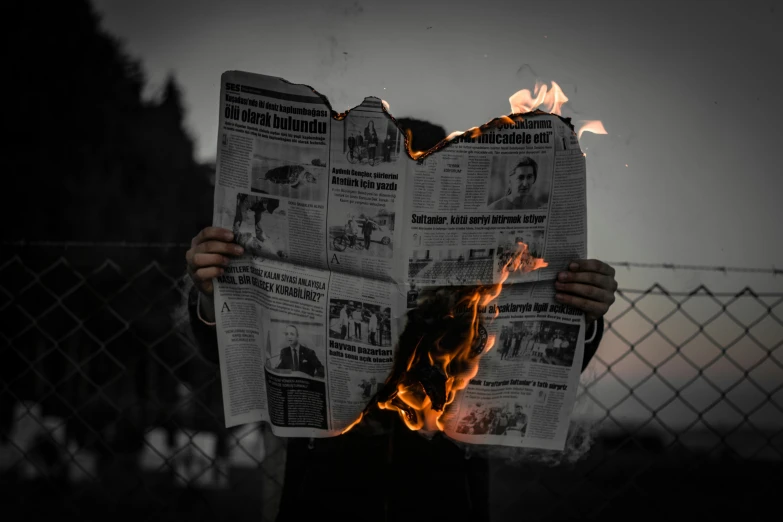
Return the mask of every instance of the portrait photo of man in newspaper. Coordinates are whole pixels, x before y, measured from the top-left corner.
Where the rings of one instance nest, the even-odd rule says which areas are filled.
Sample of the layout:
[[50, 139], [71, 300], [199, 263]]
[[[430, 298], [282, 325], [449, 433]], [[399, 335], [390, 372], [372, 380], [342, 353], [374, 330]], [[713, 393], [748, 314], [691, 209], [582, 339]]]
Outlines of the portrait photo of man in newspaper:
[[325, 378], [325, 368], [317, 354], [315, 349], [309, 347], [304, 344], [304, 339], [299, 332], [311, 334], [307, 336], [310, 343], [317, 341], [310, 331], [310, 325], [306, 325], [277, 322], [272, 322], [272, 329], [277, 331], [278, 337], [282, 337], [282, 345], [278, 350], [276, 355], [272, 357], [272, 352], [275, 341], [270, 338], [267, 348], [267, 361], [266, 365], [268, 369], [281, 370], [285, 373], [294, 373], [299, 372], [310, 377]]
[[549, 196], [549, 181], [550, 177], [542, 165], [544, 157], [523, 156], [513, 161], [509, 169], [507, 157], [493, 157], [492, 172], [490, 178], [490, 189], [488, 197], [488, 210], [518, 210], [539, 209], [547, 207]]

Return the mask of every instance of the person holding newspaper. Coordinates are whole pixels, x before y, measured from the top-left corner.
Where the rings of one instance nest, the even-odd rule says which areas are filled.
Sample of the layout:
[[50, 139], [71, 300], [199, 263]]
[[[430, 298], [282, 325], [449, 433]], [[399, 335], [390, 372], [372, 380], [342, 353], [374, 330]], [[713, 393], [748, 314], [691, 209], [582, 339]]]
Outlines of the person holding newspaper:
[[[293, 438], [288, 439], [284, 486], [277, 521], [282, 522], [311, 516], [325, 518], [327, 508], [334, 514], [361, 513], [364, 519], [408, 520], [402, 510], [409, 503], [388, 500], [419, 497], [424, 490], [431, 496], [448, 495], [450, 502], [429, 502], [419, 516], [434, 520], [447, 518], [480, 522], [489, 518], [489, 459], [475, 455], [467, 460], [461, 449], [440, 436], [429, 441], [406, 429], [396, 416], [392, 422], [400, 425], [373, 435], [363, 435], [357, 429], [339, 437], [319, 439]], [[231, 259], [243, 255], [242, 247], [234, 243], [235, 237], [231, 230], [208, 226], [194, 237], [186, 254], [187, 270], [194, 285], [188, 296], [188, 309], [192, 330], [200, 351], [207, 360], [219, 365], [213, 294], [215, 278], [221, 275]], [[614, 301], [617, 287], [614, 268], [596, 259], [580, 259], [573, 261], [554, 283], [557, 302], [577, 308], [585, 313], [587, 325], [583, 371], [596, 351], [603, 333], [603, 317]], [[428, 122], [409, 119], [407, 126], [400, 118], [400, 123], [407, 128], [418, 125], [413, 141], [417, 150], [426, 150], [445, 137], [445, 130]], [[507, 421], [506, 430], [525, 430], [526, 420], [521, 412]], [[415, 306], [416, 292], [408, 296], [409, 306]], [[353, 318], [352, 310], [345, 310], [349, 320]], [[348, 336], [353, 333], [349, 323]], [[507, 344], [512, 340], [509, 331]]]
[[[213, 294], [215, 278], [223, 274], [231, 259], [243, 255], [243, 248], [233, 242], [234, 236], [231, 230], [215, 227], [206, 227], [194, 237], [186, 253], [187, 271], [194, 284], [189, 296], [188, 308], [192, 330], [200, 351], [207, 360], [219, 365]], [[308, 449], [308, 439], [292, 439], [288, 441], [286, 473], [279, 521], [293, 520], [309, 509], [296, 499], [304, 480], [315, 487], [314, 469], [325, 470], [321, 486], [329, 482], [329, 470], [342, 465], [341, 456], [345, 452], [356, 455], [348, 457], [352, 463], [363, 461], [372, 466], [373, 457], [359, 457], [365, 450], [372, 456], [375, 437], [365, 437], [355, 432], [332, 439], [317, 439], [317, 446], [324, 448], [318, 452]], [[604, 262], [594, 259], [579, 259], [572, 262], [567, 269], [559, 274], [555, 286], [557, 302], [578, 308], [585, 313], [588, 326], [586, 336], [583, 370], [596, 351], [603, 332], [603, 317], [615, 299], [614, 295], [617, 288], [614, 269]], [[449, 473], [455, 477], [468, 473], [456, 482], [474, 484], [469, 497], [471, 506], [486, 505], [488, 490], [485, 481], [489, 464], [475, 456], [468, 460], [457, 456], [443, 457], [454, 453], [456, 447], [437, 446], [409, 432], [403, 427], [394, 432], [399, 441], [395, 443], [402, 451], [411, 453], [417, 459], [439, 459], [437, 464], [431, 463], [433, 470], [447, 458], [457, 470]], [[487, 514], [473, 513], [472, 521], [485, 519]], [[423, 462], [411, 465], [420, 466], [422, 474], [431, 465]], [[350, 438], [350, 444], [343, 444], [340, 439]], [[326, 497], [332, 493], [324, 491], [318, 498]], [[391, 498], [400, 498], [394, 491], [390, 491]], [[384, 466], [380, 460], [377, 466]]]

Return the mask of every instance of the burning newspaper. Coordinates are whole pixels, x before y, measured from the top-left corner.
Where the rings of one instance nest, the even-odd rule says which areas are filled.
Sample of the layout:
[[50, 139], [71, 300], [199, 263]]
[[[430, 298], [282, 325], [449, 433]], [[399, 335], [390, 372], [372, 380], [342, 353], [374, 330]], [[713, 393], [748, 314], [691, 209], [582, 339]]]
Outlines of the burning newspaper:
[[262, 75], [231, 71], [222, 75], [213, 225], [232, 229], [246, 251], [215, 282], [215, 300], [226, 426], [267, 420], [277, 436], [330, 437], [346, 432], [375, 410], [394, 410], [411, 430], [438, 431], [461, 442], [563, 450], [577, 389], [583, 354], [585, 323], [582, 313], [554, 302], [554, 277], [571, 260], [586, 255], [585, 159], [569, 121], [542, 111], [508, 115], [461, 134], [454, 134], [429, 151], [408, 151], [408, 140], [379, 98], [367, 98], [357, 107], [339, 116], [313, 88]]

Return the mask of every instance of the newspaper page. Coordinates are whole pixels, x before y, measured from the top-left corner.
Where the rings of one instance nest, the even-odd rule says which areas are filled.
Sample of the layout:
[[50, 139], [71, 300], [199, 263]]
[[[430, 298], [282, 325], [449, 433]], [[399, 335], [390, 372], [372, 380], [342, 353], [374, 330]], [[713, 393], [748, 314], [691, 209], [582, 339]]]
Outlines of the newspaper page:
[[577, 390], [584, 349], [584, 318], [550, 299], [536, 299], [531, 296], [532, 284], [505, 287], [502, 296], [483, 313], [489, 336], [494, 339], [494, 346], [481, 358], [477, 373], [443, 418], [447, 436], [462, 442], [562, 450], [564, 446]]
[[[464, 134], [418, 162], [407, 153], [405, 137], [379, 98], [369, 98], [346, 114], [337, 115], [322, 96], [309, 87], [269, 76], [233, 71], [222, 75], [213, 225], [231, 229], [246, 253], [233, 261], [215, 283], [215, 307], [226, 426], [266, 420], [277, 436], [324, 437], [339, 435], [366, 411], [393, 370], [408, 311], [415, 308], [420, 290], [439, 286], [495, 284], [505, 279], [501, 295], [480, 313], [495, 346], [480, 357], [478, 373], [443, 413], [446, 435], [465, 442], [562, 449], [575, 396], [584, 342], [584, 317], [554, 303], [553, 278], [570, 260], [586, 253], [585, 163], [573, 130], [561, 118], [542, 113], [509, 118], [473, 137]], [[524, 243], [524, 263], [545, 259], [548, 266], [532, 271], [503, 272], [509, 258], [517, 254]]]
[[[582, 314], [555, 303], [553, 281], [572, 259], [586, 256], [586, 211], [585, 162], [575, 134], [559, 117], [547, 114], [505, 118], [502, 124], [457, 137], [444, 149], [413, 164], [408, 186], [406, 216], [410, 216], [410, 226], [406, 231], [408, 307], [415, 307], [419, 289], [440, 285], [472, 285], [504, 282], [500, 297], [483, 312], [484, 322], [495, 345], [480, 360], [478, 373], [445, 414], [446, 434], [457, 440], [473, 443], [563, 449], [580, 376], [584, 344], [584, 320]], [[509, 258], [519, 255], [519, 248], [526, 248], [518, 270], [508, 271]], [[526, 264], [544, 260], [547, 266], [527, 271]]]
[[406, 239], [408, 258], [407, 280], [413, 286], [491, 283], [497, 281], [505, 261], [516, 252], [520, 243], [526, 243], [530, 257], [546, 259], [548, 266], [536, 271], [516, 271], [510, 274], [507, 283], [517, 283], [550, 280], [572, 260], [586, 254], [586, 237], [585, 162], [574, 133], [559, 117], [545, 114], [514, 118], [473, 138], [468, 134], [452, 139], [448, 147], [420, 162], [411, 162], [412, 174], [406, 197], [410, 225]]
[[397, 221], [404, 207], [406, 173], [410, 160], [405, 151], [404, 136], [386, 112], [379, 98], [366, 98], [363, 103], [349, 112], [344, 119], [334, 121], [332, 126], [328, 211], [329, 233], [329, 267], [332, 271], [362, 276], [368, 278], [391, 281], [400, 278], [400, 247], [401, 231]]

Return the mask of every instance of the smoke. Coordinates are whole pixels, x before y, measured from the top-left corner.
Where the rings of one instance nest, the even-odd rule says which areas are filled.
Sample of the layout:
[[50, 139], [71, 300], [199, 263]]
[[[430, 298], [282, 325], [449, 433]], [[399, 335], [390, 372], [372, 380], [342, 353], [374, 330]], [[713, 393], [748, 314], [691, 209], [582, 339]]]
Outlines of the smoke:
[[518, 69], [516, 73], [516, 78], [521, 88], [527, 88], [532, 89], [535, 84], [539, 81], [539, 76], [532, 68], [529, 64], [522, 64]]

